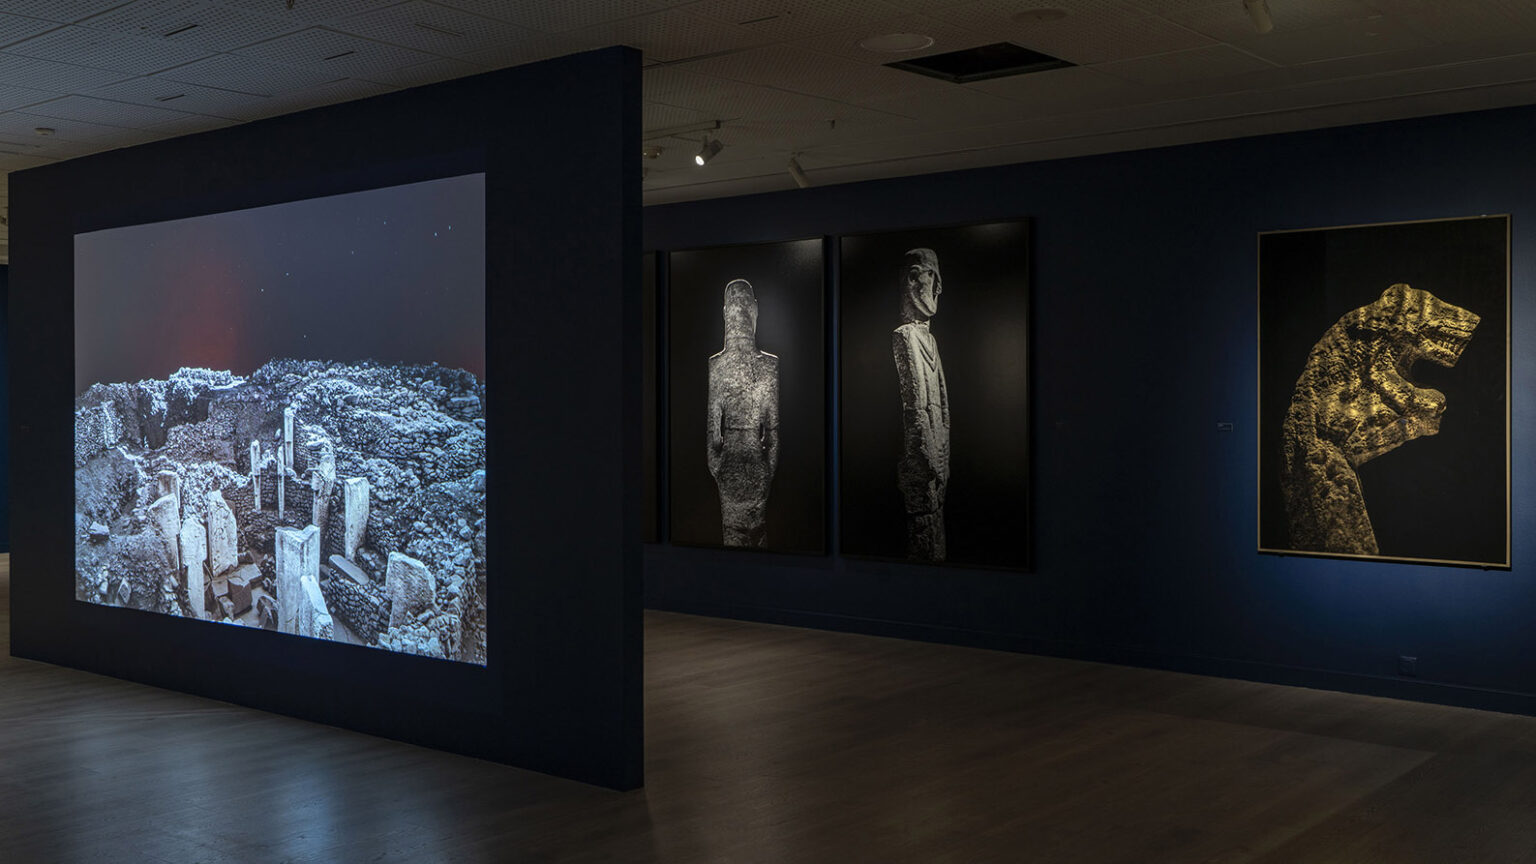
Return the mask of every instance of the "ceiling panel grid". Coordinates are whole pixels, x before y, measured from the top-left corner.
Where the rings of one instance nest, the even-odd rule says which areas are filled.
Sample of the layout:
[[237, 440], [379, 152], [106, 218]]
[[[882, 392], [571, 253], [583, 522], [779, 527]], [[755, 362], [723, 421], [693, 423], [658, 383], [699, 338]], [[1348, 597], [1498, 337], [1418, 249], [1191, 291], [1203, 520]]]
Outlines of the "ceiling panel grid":
[[[172, 44], [183, 45], [209, 52], [222, 51], [277, 37], [306, 26], [299, 19], [289, 16], [259, 13], [200, 0], [140, 0], [79, 22], [80, 26], [134, 36], [162, 39]], [[272, 4], [272, 9], [282, 9], [282, 4]]]
[[202, 49], [170, 43], [165, 40], [139, 38], [78, 26], [61, 28], [7, 47], [5, 53], [102, 69], [127, 74], [147, 74], [188, 63], [207, 56], [209, 52]]

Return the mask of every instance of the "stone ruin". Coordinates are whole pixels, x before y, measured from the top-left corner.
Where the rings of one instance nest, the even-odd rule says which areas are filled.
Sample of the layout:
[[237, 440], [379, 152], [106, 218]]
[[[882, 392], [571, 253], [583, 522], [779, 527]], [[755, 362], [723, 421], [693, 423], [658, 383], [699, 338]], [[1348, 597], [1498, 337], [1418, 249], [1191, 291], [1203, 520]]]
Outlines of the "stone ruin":
[[93, 385], [76, 402], [76, 597], [82, 600], [481, 664], [485, 662], [484, 384], [468, 372], [440, 367], [276, 360], [246, 378], [204, 369], [181, 369], [164, 381]]

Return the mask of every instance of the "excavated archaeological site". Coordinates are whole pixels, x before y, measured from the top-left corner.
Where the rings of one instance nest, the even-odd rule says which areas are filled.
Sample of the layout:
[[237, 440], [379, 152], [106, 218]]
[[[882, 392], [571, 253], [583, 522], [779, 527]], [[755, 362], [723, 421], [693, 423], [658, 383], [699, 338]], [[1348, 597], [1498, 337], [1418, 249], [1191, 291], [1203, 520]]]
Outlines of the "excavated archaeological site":
[[76, 401], [76, 598], [83, 601], [234, 624], [484, 665], [486, 659], [485, 386], [470, 372], [436, 366], [344, 364], [284, 359], [270, 362], [245, 379], [224, 371], [185, 367], [164, 380], [92, 385]]

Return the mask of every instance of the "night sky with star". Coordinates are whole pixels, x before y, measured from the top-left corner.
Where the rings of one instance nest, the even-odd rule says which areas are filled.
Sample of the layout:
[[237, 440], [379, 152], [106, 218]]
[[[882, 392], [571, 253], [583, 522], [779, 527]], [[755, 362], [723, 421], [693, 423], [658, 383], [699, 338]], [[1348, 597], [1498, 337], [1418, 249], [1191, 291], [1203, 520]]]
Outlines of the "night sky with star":
[[468, 370], [485, 380], [485, 174], [468, 175], [178, 220], [90, 232], [75, 236], [75, 382], [78, 393], [94, 384], [164, 378], [182, 366], [199, 366], [247, 375], [272, 359], [286, 357], [344, 362], [431, 363]]

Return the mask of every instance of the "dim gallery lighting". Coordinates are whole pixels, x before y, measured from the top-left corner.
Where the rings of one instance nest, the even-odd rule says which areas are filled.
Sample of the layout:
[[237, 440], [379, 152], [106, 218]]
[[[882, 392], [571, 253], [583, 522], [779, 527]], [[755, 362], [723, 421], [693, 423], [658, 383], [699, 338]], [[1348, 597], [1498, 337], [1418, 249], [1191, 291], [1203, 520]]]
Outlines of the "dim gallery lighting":
[[1261, 34], [1269, 33], [1273, 28], [1273, 20], [1270, 13], [1267, 0], [1243, 0], [1243, 5], [1251, 18], [1257, 32]]
[[696, 165], [703, 166], [720, 152], [723, 148], [723, 143], [718, 139], [712, 139], [706, 136], [700, 149], [695, 158]]

